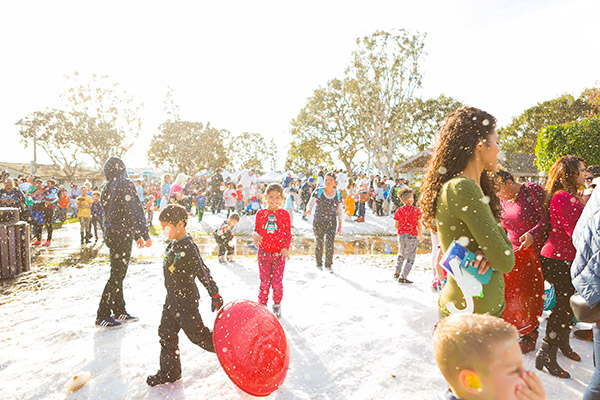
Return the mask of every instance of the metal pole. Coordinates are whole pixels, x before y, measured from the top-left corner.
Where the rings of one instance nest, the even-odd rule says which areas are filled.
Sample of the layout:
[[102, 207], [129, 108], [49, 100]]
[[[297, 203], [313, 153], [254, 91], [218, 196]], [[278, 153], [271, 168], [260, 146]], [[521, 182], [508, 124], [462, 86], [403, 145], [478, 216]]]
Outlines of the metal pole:
[[33, 120], [33, 158], [32, 171], [32, 175], [35, 175], [37, 172], [37, 136], [36, 132], [37, 124], [37, 120]]

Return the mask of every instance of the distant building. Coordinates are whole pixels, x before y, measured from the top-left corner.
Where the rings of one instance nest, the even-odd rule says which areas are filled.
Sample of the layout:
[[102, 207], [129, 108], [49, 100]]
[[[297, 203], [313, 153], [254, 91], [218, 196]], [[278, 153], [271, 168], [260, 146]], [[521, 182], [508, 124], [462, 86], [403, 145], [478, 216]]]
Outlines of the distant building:
[[[51, 178], [55, 179], [58, 184], [62, 184], [69, 188], [72, 184], [76, 184], [80, 187], [84, 182], [89, 181], [94, 186], [101, 186], [105, 180], [103, 172], [96, 169], [82, 166], [78, 167], [75, 175], [73, 179], [69, 180], [63, 170], [58, 165], [37, 164], [37, 171], [36, 175], [40, 177], [44, 181]], [[7, 170], [10, 174], [11, 177], [15, 178], [20, 175], [30, 175], [31, 167], [29, 163], [22, 163], [0, 162], [0, 170]]]
[[[516, 179], [534, 181], [538, 182], [544, 178], [536, 164], [536, 158], [534, 154], [512, 153], [507, 153], [505, 159], [499, 162], [501, 168], [510, 172]], [[427, 149], [396, 165], [395, 172], [400, 175], [424, 175], [429, 161], [433, 154], [433, 150]]]

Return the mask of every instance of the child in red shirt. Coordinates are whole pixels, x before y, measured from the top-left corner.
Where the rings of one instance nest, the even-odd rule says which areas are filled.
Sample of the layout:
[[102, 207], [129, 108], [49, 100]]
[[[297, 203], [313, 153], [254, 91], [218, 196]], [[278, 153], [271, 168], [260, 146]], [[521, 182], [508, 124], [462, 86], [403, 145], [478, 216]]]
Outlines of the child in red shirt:
[[148, 199], [146, 207], [147, 215], [147, 222], [150, 228], [152, 226], [153, 216], [155, 204], [154, 205], [155, 200], [155, 196], [151, 194], [151, 195], [148, 196]]
[[236, 199], [236, 210], [239, 214], [243, 211], [244, 207], [244, 203], [243, 190], [242, 192], [243, 187], [241, 184], [237, 184], [237, 189], [234, 194], [234, 198]]
[[281, 301], [283, 293], [283, 274], [286, 260], [289, 258], [288, 253], [291, 242], [291, 227], [290, 216], [287, 210], [281, 208], [284, 198], [282, 185], [277, 184], [271, 184], [266, 188], [265, 198], [268, 208], [259, 210], [256, 215], [254, 232], [252, 234], [253, 241], [258, 247], [258, 259], [260, 278], [260, 290], [258, 298], [259, 302], [266, 307], [270, 289], [273, 288], [273, 312], [279, 318], [281, 314]]
[[398, 241], [399, 245], [396, 269], [393, 277], [401, 283], [413, 283], [407, 277], [414, 263], [417, 251], [418, 241], [423, 241], [421, 220], [422, 214], [420, 209], [413, 205], [414, 201], [414, 193], [412, 189], [406, 188], [399, 191], [399, 197], [404, 205], [398, 208], [394, 214], [395, 226], [398, 232]]

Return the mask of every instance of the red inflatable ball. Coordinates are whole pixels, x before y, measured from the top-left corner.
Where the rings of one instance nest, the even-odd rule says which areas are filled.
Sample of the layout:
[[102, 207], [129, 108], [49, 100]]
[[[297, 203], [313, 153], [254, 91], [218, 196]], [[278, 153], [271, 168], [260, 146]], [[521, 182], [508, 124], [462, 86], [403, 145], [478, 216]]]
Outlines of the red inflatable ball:
[[544, 305], [544, 280], [541, 264], [534, 250], [527, 248], [515, 252], [515, 266], [510, 273], [504, 274], [505, 284], [505, 295], [506, 307], [503, 313], [503, 319], [516, 327], [521, 335], [527, 334], [533, 331], [539, 324], [539, 318], [542, 314]]
[[218, 360], [226, 373], [235, 385], [245, 392], [254, 396], [267, 396], [277, 389], [285, 379], [290, 360], [288, 343], [283, 329], [277, 318], [265, 307], [255, 302], [247, 300], [237, 300], [223, 306], [216, 317], [213, 333], [213, 340]]

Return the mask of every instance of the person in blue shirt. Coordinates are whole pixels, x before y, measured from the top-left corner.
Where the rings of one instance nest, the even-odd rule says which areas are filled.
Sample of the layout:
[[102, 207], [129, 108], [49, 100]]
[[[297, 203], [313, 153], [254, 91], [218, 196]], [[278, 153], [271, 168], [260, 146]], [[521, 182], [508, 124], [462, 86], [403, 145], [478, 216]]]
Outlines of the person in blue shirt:
[[195, 199], [197, 216], [198, 216], [198, 221], [201, 222], [203, 218], [204, 213], [206, 206], [206, 197], [202, 191], [199, 191], [197, 194]]
[[91, 225], [94, 233], [95, 241], [98, 241], [98, 231], [103, 232], [104, 227], [103, 226], [104, 213], [103, 208], [100, 201], [101, 192], [97, 191], [93, 191], [92, 195], [93, 201], [91, 208]]

